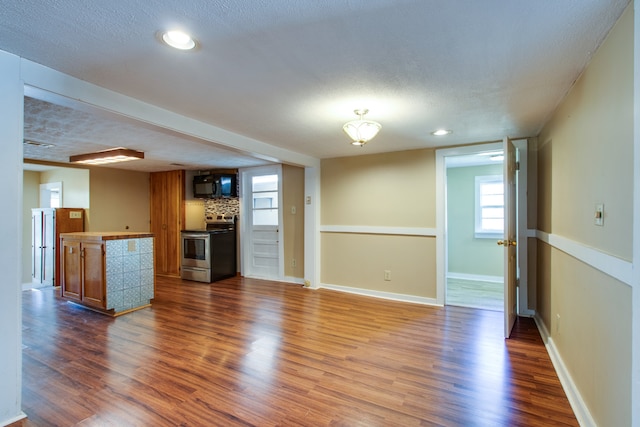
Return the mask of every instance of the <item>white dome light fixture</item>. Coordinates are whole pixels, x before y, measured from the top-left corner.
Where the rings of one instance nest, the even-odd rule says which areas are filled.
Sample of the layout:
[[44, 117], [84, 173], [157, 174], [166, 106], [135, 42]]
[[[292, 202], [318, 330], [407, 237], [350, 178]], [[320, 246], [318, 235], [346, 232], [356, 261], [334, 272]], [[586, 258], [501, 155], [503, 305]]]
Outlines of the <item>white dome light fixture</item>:
[[196, 43], [194, 39], [188, 34], [182, 31], [176, 30], [170, 30], [162, 33], [161, 38], [163, 42], [172, 47], [181, 50], [190, 50], [196, 48]]
[[351, 144], [355, 146], [364, 146], [369, 141], [375, 137], [382, 127], [378, 122], [363, 119], [363, 116], [367, 114], [369, 110], [367, 109], [357, 109], [353, 112], [360, 117], [358, 120], [351, 121], [344, 124], [343, 129], [344, 131], [352, 140]]
[[439, 129], [430, 133], [433, 135], [436, 136], [444, 136], [453, 133], [451, 130], [443, 129]]

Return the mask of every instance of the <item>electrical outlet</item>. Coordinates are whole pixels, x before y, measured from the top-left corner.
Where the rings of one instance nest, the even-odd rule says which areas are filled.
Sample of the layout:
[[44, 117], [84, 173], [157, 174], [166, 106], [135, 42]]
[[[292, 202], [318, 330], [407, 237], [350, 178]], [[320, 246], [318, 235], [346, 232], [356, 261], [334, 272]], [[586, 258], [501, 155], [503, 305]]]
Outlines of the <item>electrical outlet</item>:
[[560, 314], [556, 314], [556, 333], [560, 334]]
[[384, 280], [387, 281], [391, 281], [391, 271], [389, 270], [384, 270]]
[[296, 259], [292, 259], [292, 263], [291, 263], [293, 268], [295, 268], [297, 266]]
[[78, 219], [82, 218], [82, 211], [70, 211], [69, 214], [69, 218], [72, 219]]

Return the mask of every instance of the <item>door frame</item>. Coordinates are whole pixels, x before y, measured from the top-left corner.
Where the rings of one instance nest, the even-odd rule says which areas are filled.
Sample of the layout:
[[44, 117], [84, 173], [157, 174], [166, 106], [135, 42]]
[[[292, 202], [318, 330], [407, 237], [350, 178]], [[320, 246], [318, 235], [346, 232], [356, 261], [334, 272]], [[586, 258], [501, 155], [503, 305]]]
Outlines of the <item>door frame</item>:
[[[450, 148], [437, 149], [435, 153], [436, 171], [436, 304], [445, 306], [447, 263], [446, 196], [446, 157], [474, 154], [499, 150], [503, 150], [503, 141]], [[522, 275], [519, 279], [518, 310], [519, 315], [532, 316], [536, 313], [528, 308], [528, 283], [526, 275], [527, 270], [527, 240], [525, 239], [522, 244], [518, 243], [518, 269]], [[518, 220], [518, 240], [522, 241], [522, 233], [527, 234], [527, 170], [525, 166], [518, 175], [517, 214]], [[526, 165], [527, 161], [527, 139], [519, 139], [512, 141], [517, 148], [521, 164]]]
[[283, 200], [282, 164], [271, 165], [239, 169], [239, 178], [241, 193], [239, 198], [240, 204], [240, 219], [241, 225], [240, 229], [241, 263], [241, 275], [247, 277], [252, 277], [251, 262], [253, 255], [253, 248], [251, 244], [252, 235], [251, 228], [251, 196], [252, 192], [251, 183], [251, 177], [263, 175], [278, 175], [278, 265], [278, 270], [277, 277], [267, 278], [271, 280], [278, 280], [282, 281], [284, 277], [283, 216], [283, 212], [282, 208]]

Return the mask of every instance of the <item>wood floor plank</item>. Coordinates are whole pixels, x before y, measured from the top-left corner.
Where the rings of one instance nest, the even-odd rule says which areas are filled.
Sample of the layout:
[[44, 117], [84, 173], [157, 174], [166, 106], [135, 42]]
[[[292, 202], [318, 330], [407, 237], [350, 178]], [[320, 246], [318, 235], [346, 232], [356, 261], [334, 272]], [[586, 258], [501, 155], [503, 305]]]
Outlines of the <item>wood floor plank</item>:
[[502, 339], [503, 318], [500, 312], [457, 307], [433, 307], [378, 299], [324, 290], [311, 290], [295, 285], [237, 277], [210, 284], [159, 277], [157, 281], [157, 294], [152, 306], [114, 319], [60, 300], [52, 288], [23, 292], [23, 408], [28, 417], [14, 426], [368, 426], [481, 426], [578, 425], [532, 319], [518, 319], [511, 340]]

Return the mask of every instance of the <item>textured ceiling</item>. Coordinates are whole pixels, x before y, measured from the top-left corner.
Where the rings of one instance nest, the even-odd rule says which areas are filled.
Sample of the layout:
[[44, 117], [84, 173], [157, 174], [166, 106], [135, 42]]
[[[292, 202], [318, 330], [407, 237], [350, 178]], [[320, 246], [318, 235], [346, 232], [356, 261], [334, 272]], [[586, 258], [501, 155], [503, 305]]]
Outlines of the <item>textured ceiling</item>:
[[[629, 0], [447, 0], [233, 0], [114, 0], [107, 2], [71, 0], [48, 1], [3, 0], [0, 16], [0, 48], [78, 78], [238, 134], [296, 152], [324, 158], [498, 140], [504, 136], [521, 137], [536, 135], [627, 5]], [[25, 138], [55, 143], [53, 148], [28, 151], [25, 156], [65, 162], [69, 155], [115, 145], [141, 149], [150, 160], [133, 167], [160, 170], [175, 162], [194, 169], [210, 166], [249, 166], [265, 162], [245, 154], [218, 149], [211, 143], [197, 141], [129, 122], [121, 124], [118, 116], [76, 110], [31, 99], [26, 102]], [[369, 108], [369, 117], [384, 126], [378, 137], [363, 148], [351, 147], [341, 129], [343, 123], [354, 118], [355, 108]], [[186, 28], [198, 39], [199, 48], [192, 52], [175, 51], [158, 42], [156, 32], [171, 28]], [[438, 128], [453, 129], [453, 135], [437, 138], [429, 133]]]

